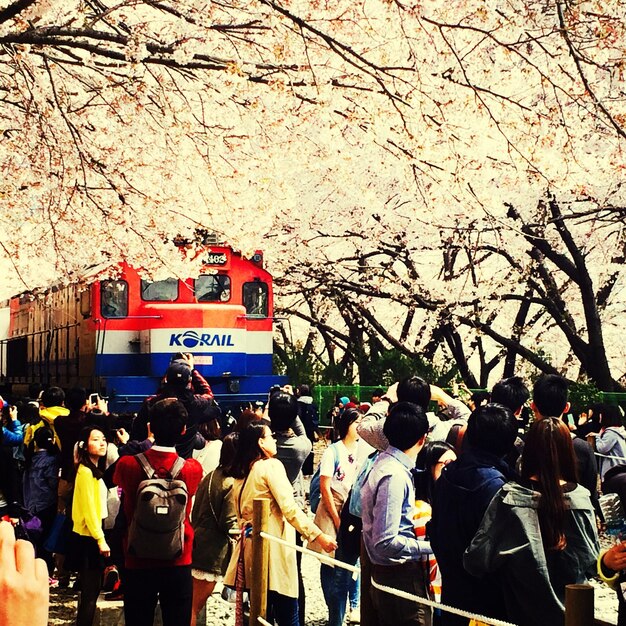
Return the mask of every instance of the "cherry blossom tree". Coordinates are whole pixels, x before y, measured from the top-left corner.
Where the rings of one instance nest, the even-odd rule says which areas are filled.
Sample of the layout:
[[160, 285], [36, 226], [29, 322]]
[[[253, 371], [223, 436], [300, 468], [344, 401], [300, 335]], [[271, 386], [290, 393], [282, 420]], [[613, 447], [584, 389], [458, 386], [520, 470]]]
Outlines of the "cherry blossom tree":
[[525, 361], [541, 370], [588, 376], [604, 389], [614, 389], [624, 373], [619, 318], [624, 309], [624, 257], [625, 23], [622, 1], [441, 0], [178, 0], [6, 0], [0, 4], [0, 88], [2, 184], [0, 218], [6, 234], [0, 245], [23, 289], [59, 276], [69, 280], [86, 265], [124, 258], [151, 273], [189, 273], [195, 250], [181, 258], [170, 243], [177, 236], [191, 240], [197, 228], [215, 231], [245, 252], [261, 246], [279, 285], [281, 307], [319, 335], [319, 358], [343, 359], [360, 342], [359, 354], [391, 346], [406, 355], [455, 361], [467, 383], [480, 385]]

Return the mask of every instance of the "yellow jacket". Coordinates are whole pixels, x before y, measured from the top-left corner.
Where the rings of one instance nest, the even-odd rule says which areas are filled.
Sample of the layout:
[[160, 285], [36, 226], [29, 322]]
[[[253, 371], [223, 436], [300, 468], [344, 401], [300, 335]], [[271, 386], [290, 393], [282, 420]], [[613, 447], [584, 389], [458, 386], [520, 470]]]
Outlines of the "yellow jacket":
[[78, 467], [75, 483], [72, 510], [73, 531], [79, 535], [91, 537], [97, 541], [99, 546], [106, 544], [102, 525], [103, 515], [102, 505], [104, 486], [101, 480], [94, 477], [90, 469], [80, 463]]
[[40, 427], [46, 426], [50, 428], [54, 435], [54, 441], [60, 449], [60, 444], [54, 425], [54, 421], [57, 417], [62, 415], [64, 416], [69, 414], [69, 409], [58, 406], [53, 407], [47, 407], [40, 409], [40, 417], [43, 420], [35, 424], [29, 425], [25, 428], [24, 439], [24, 446], [28, 446], [34, 436], [34, 434]]

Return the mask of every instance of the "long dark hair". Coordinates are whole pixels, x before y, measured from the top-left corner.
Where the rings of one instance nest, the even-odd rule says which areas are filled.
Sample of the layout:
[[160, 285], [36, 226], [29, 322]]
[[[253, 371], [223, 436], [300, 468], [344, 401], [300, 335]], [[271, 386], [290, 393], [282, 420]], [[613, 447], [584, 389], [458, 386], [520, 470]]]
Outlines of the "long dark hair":
[[523, 481], [531, 484], [541, 495], [538, 510], [539, 523], [545, 548], [552, 551], [563, 550], [566, 546], [565, 527], [566, 507], [560, 480], [572, 483], [577, 483], [576, 461], [570, 431], [566, 424], [558, 418], [548, 417], [533, 423], [528, 432], [521, 460], [521, 476]]
[[253, 464], [265, 456], [259, 445], [259, 441], [265, 436], [265, 429], [270, 427], [261, 422], [257, 421], [247, 425], [245, 428], [240, 431], [235, 454], [228, 474], [235, 478], [245, 478], [249, 473]]
[[604, 404], [599, 411], [600, 417], [599, 422], [601, 428], [618, 427], [623, 425], [622, 419], [622, 415], [620, 407], [611, 405]]
[[220, 452], [219, 465], [226, 475], [230, 475], [230, 469], [235, 457], [239, 439], [239, 432], [232, 432], [224, 437]]
[[418, 471], [415, 477], [415, 482], [416, 498], [431, 503], [432, 497], [434, 490], [433, 468], [438, 463], [440, 458], [447, 452], [455, 452], [455, 448], [450, 444], [444, 441], [430, 441], [420, 451], [416, 460], [416, 467]]
[[90, 469], [95, 479], [99, 479], [103, 477], [106, 463], [106, 456], [99, 459], [96, 466], [92, 461], [88, 449], [88, 444], [89, 438], [92, 432], [95, 431], [101, 432], [106, 437], [106, 433], [101, 427], [93, 425], [84, 427], [81, 432], [77, 444], [75, 463], [77, 470], [79, 465], [83, 465]]
[[198, 427], [198, 432], [203, 436], [205, 440], [210, 441], [214, 441], [222, 438], [222, 433], [220, 424], [218, 419], [212, 419], [206, 422], [201, 422]]

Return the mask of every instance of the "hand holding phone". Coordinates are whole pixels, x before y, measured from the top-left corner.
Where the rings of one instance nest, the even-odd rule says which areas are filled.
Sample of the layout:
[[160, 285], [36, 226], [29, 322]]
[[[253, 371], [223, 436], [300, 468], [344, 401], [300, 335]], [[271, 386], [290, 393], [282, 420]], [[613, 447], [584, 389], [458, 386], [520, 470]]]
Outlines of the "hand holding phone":
[[116, 434], [119, 441], [122, 445], [124, 445], [129, 442], [130, 436], [130, 435], [124, 428], [120, 428], [116, 430]]

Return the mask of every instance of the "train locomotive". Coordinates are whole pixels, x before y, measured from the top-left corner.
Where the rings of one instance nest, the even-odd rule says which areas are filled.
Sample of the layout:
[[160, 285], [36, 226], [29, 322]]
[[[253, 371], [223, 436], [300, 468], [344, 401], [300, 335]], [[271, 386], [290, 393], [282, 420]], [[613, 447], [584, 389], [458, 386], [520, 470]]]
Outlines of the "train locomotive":
[[152, 281], [143, 279], [135, 269], [122, 262], [114, 279], [99, 279], [103, 272], [94, 270], [75, 284], [52, 287], [38, 294], [26, 293], [12, 298], [3, 306], [4, 336], [0, 341], [0, 377], [5, 393], [25, 395], [31, 382], [66, 387], [80, 385], [108, 399], [110, 411], [135, 412], [146, 396], [155, 393], [173, 354], [181, 352], [193, 353], [196, 368], [209, 382], [219, 403], [233, 406], [266, 399], [269, 388], [275, 384], [284, 384], [284, 378], [272, 374], [273, 299], [272, 278], [264, 268], [262, 254], [258, 251], [249, 260], [228, 246], [210, 246], [203, 255], [201, 273], [196, 277], [183, 280], [176, 278]]

